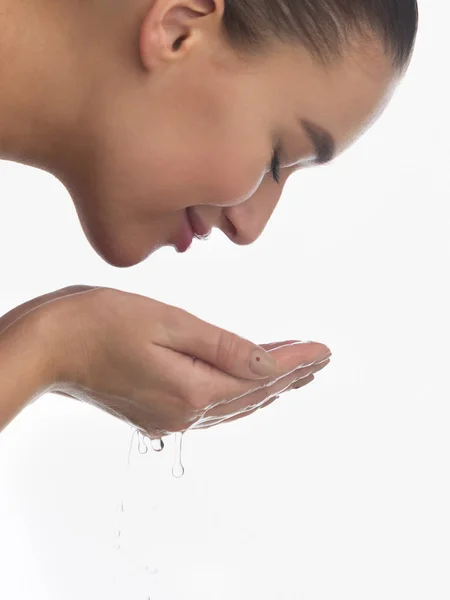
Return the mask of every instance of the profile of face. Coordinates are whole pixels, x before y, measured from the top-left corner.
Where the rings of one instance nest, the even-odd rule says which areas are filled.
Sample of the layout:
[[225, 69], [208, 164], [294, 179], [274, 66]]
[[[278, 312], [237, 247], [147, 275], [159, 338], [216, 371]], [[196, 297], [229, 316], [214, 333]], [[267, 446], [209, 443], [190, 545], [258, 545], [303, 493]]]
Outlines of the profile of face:
[[113, 266], [126, 267], [139, 263], [163, 245], [186, 246], [187, 216], [200, 218], [206, 230], [218, 227], [235, 244], [251, 244], [261, 235], [276, 206], [289, 175], [300, 169], [327, 162], [354, 142], [379, 115], [390, 97], [398, 78], [377, 40], [352, 45], [342, 58], [325, 67], [298, 43], [274, 43], [265, 51], [252, 55], [241, 55], [232, 48], [222, 35], [223, 0], [154, 1], [150, 8], [145, 1], [133, 15], [125, 13], [126, 1], [117, 22], [130, 36], [117, 36], [117, 43], [104, 49], [110, 53], [96, 74], [96, 87], [86, 105], [87, 158], [62, 180], [74, 201], [85, 234], [98, 254]]

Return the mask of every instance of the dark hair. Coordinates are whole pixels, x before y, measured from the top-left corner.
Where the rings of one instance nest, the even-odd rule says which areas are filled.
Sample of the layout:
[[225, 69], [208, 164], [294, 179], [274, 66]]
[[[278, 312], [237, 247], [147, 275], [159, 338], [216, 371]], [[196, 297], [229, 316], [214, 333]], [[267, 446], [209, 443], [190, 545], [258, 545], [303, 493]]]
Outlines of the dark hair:
[[232, 45], [242, 51], [254, 51], [262, 48], [269, 42], [277, 40], [285, 42], [300, 42], [321, 62], [328, 63], [340, 57], [352, 35], [359, 34], [363, 37], [369, 32], [375, 34], [382, 43], [395, 68], [401, 71], [405, 69], [409, 63], [413, 49], [418, 25], [418, 9], [416, 0], [225, 0], [225, 10], [223, 20], [224, 33]]

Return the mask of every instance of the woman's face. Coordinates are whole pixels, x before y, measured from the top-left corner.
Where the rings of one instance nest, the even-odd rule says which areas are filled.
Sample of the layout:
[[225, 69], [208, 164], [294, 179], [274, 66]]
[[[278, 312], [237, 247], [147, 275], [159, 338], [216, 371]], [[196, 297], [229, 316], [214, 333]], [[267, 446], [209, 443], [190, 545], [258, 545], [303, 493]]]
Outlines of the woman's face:
[[[64, 181], [75, 203], [84, 231], [96, 251], [111, 265], [125, 267], [139, 263], [161, 246], [172, 245], [184, 249], [189, 240], [186, 236], [186, 209], [192, 206], [207, 228], [220, 228], [235, 244], [250, 244], [260, 236], [277, 204], [287, 179], [296, 170], [328, 161], [347, 147], [373, 122], [391, 96], [396, 77], [376, 43], [356, 49], [334, 66], [324, 67], [313, 61], [307, 51], [295, 45], [281, 45], [265, 55], [246, 60], [238, 57], [225, 43], [199, 36], [179, 55], [158, 54], [159, 46], [143, 27], [141, 35], [141, 69], [110, 81], [96, 94], [91, 107], [91, 150], [82, 169]], [[278, 157], [274, 162], [276, 182], [270, 168], [275, 150]]]

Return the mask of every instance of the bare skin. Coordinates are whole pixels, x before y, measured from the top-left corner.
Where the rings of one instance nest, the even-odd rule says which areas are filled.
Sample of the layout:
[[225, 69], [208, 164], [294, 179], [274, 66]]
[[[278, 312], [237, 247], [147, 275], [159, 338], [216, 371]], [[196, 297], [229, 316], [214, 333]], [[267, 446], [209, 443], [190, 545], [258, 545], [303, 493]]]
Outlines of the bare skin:
[[[325, 345], [316, 343], [299, 344], [292, 341], [265, 344], [258, 348], [250, 342], [198, 319], [181, 310], [141, 296], [107, 288], [95, 288], [88, 286], [72, 286], [35, 298], [14, 309], [0, 318], [0, 430], [29, 402], [48, 390], [94, 405], [134, 426], [152, 438], [192, 428], [204, 428], [246, 416], [271, 403], [278, 395], [294, 386], [300, 387], [311, 382], [315, 374], [328, 364], [331, 353]], [[267, 350], [277, 362], [270, 376], [250, 371], [249, 358], [256, 347], [258, 354]], [[24, 361], [30, 374], [23, 378]]]
[[[399, 80], [379, 42], [370, 35], [352, 41], [340, 60], [326, 67], [316, 62], [300, 44], [273, 43], [256, 56], [238, 56], [221, 34], [224, 0], [62, 0], [56, 3], [49, 0], [0, 0], [0, 79], [6, 83], [0, 95], [0, 157], [41, 168], [56, 176], [69, 190], [85, 234], [98, 254], [115, 267], [135, 266], [163, 245], [176, 245], [187, 208], [195, 210], [208, 228], [217, 227], [235, 244], [251, 244], [261, 235], [279, 200], [288, 177], [296, 170], [328, 161], [346, 149], [380, 115]], [[10, 399], [0, 407], [0, 429], [29, 401], [47, 389], [95, 404], [129, 422], [153, 437], [194, 426], [206, 427], [248, 415], [293, 386], [303, 386], [329, 362], [330, 350], [322, 344], [277, 343], [259, 346], [176, 309], [130, 293], [95, 289], [53, 291], [53, 299], [39, 298], [3, 317], [4, 328], [0, 333], [1, 368], [0, 395]], [[23, 384], [14, 376], [26, 343], [34, 369], [32, 383]], [[255, 354], [273, 365], [264, 374], [251, 372]]]
[[[92, 0], [84, 2], [38, 0], [32, 3], [0, 0], [7, 12], [6, 31], [0, 42], [1, 80], [10, 82], [0, 95], [0, 157], [36, 165], [56, 175], [69, 189], [85, 232], [96, 251], [110, 264], [123, 267], [139, 263], [162, 245], [174, 245], [186, 207], [195, 207], [208, 226], [219, 228], [236, 244], [251, 244], [261, 235], [277, 204], [288, 177], [298, 169], [314, 164], [314, 148], [300, 121], [310, 122], [331, 135], [339, 155], [378, 117], [391, 95], [398, 78], [376, 40], [356, 41], [341, 60], [329, 67], [320, 66], [300, 45], [275, 44], [258, 57], [239, 57], [220, 35], [224, 0]], [[280, 146], [280, 184], [275, 183], [269, 170], [274, 148]]]

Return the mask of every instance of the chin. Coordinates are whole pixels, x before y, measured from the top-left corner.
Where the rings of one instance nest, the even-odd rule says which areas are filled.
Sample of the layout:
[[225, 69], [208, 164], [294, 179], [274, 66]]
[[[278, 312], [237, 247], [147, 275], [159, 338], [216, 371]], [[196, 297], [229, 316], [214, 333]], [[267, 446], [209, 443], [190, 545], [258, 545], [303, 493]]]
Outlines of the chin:
[[119, 243], [94, 243], [89, 240], [93, 248], [100, 257], [109, 265], [118, 268], [127, 268], [135, 266], [146, 260], [150, 256], [164, 246], [164, 244], [156, 243], [152, 245], [146, 244], [145, 248], [134, 246], [128, 244], [122, 245]]
[[[82, 230], [91, 247], [100, 258], [110, 266], [118, 268], [129, 268], [137, 265], [168, 243], [161, 239], [163, 231], [144, 231], [141, 222], [133, 227], [128, 226], [123, 223], [116, 223], [109, 218], [107, 207], [102, 207], [101, 203], [93, 201], [97, 198], [85, 190], [70, 187], [68, 183], [61, 178], [62, 182], [66, 187], [74, 204]], [[88, 205], [87, 199], [91, 199], [91, 205]]]
[[106, 247], [91, 243], [91, 245], [99, 257], [105, 262], [111, 266], [118, 268], [128, 268], [138, 264], [144, 259], [134, 254], [122, 252], [120, 249], [109, 245]]
[[162, 247], [172, 245], [164, 235], [164, 226], [154, 230], [145, 228], [145, 224], [137, 224], [131, 227], [124, 224], [111, 223], [107, 216], [107, 210], [102, 214], [99, 210], [93, 215], [91, 211], [84, 211], [76, 204], [79, 219], [84, 235], [95, 252], [102, 260], [111, 266], [118, 268], [127, 268], [135, 266], [142, 262]]

